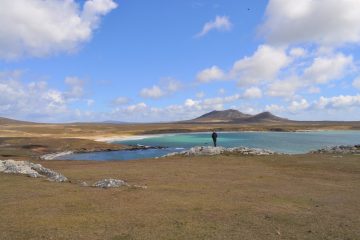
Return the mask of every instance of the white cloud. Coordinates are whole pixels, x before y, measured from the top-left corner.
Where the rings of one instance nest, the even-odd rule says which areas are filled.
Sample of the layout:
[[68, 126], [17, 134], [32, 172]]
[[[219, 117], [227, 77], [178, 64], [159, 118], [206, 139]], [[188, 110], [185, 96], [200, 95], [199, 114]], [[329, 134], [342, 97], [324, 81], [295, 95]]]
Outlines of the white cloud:
[[216, 16], [215, 20], [208, 22], [205, 24], [201, 32], [196, 35], [196, 37], [200, 37], [204, 36], [208, 33], [213, 30], [222, 31], [227, 31], [231, 30], [232, 26], [232, 24], [228, 16]]
[[304, 70], [303, 80], [318, 84], [324, 84], [330, 81], [338, 79], [342, 77], [346, 74], [348, 69], [353, 65], [353, 60], [351, 56], [346, 56], [340, 53], [335, 56], [329, 57], [321, 57], [315, 58], [313, 63], [311, 66]]
[[147, 109], [149, 107], [144, 103], [143, 102], [133, 105], [127, 106], [125, 109], [126, 112], [131, 113], [141, 113]]
[[285, 67], [290, 63], [290, 59], [282, 48], [275, 48], [268, 45], [260, 45], [254, 55], [250, 57], [245, 57], [235, 63], [230, 73], [231, 78], [237, 79], [240, 86], [252, 84], [258, 84], [263, 83], [274, 80], [278, 75], [280, 70]]
[[67, 1], [53, 0], [42, 1], [40, 0], [2, 0], [0, 3], [0, 58], [7, 59], [15, 59], [28, 56], [40, 57], [63, 52], [72, 52], [77, 50], [81, 44], [91, 39], [93, 32], [97, 27], [101, 16], [105, 15], [118, 6], [113, 0], [89, 0], [84, 3], [82, 10], [78, 3], [74, 0], [65, 0]]
[[223, 88], [220, 88], [218, 91], [220, 95], [224, 95], [226, 92], [227, 91]]
[[247, 98], [252, 99], [256, 98], [260, 98], [262, 97], [262, 93], [261, 89], [260, 89], [256, 87], [252, 87], [247, 89], [246, 90], [244, 94], [244, 97]]
[[317, 87], [311, 86], [313, 87], [309, 87], [308, 92], [308, 93], [312, 94], [316, 94], [321, 92], [321, 89]]
[[224, 80], [226, 77], [225, 73], [217, 66], [212, 66], [211, 68], [205, 69], [198, 73], [196, 78], [198, 82], [206, 83], [214, 81]]
[[360, 89], [360, 77], [359, 77], [355, 79], [352, 84], [353, 86], [354, 87], [358, 89]]
[[335, 109], [340, 108], [344, 109], [345, 108], [356, 107], [360, 107], [360, 95], [350, 96], [352, 95], [338, 95], [340, 96], [330, 97], [331, 98], [324, 97], [320, 97], [320, 99], [314, 104], [316, 108], [320, 109], [324, 109], [335, 108]]
[[261, 29], [271, 44], [312, 43], [317, 43], [320, 45], [339, 45], [347, 43], [360, 43], [360, 1], [356, 0], [270, 0], [266, 12], [266, 20]]
[[272, 83], [268, 85], [267, 95], [274, 97], [283, 97], [287, 98], [294, 97], [296, 93], [296, 91], [304, 86], [304, 83], [296, 76], [292, 76], [287, 79], [283, 80], [279, 80]]
[[306, 49], [299, 47], [294, 48], [290, 49], [289, 54], [291, 56], [295, 58], [299, 58], [304, 57], [308, 54], [307, 53]]
[[79, 78], [73, 77], [68, 77], [65, 81], [70, 87], [69, 91], [62, 91], [48, 87], [47, 83], [43, 81], [33, 82], [27, 84], [20, 80], [22, 76], [16, 72], [0, 73], [0, 111], [3, 117], [5, 116], [22, 119], [30, 119], [44, 122], [45, 121], [59, 121], [63, 120], [68, 121], [70, 116], [74, 120], [75, 115], [73, 110], [69, 108], [69, 104], [74, 101], [82, 101], [83, 90], [82, 86], [82, 82]]
[[161, 86], [155, 85], [150, 88], [143, 88], [140, 92], [140, 96], [144, 98], [148, 98], [157, 99], [174, 93], [182, 89], [183, 88], [183, 84], [179, 81], [173, 78], [163, 78], [160, 82]]
[[163, 97], [166, 94], [159, 86], [155, 85], [150, 88], [143, 88], [140, 93], [140, 96], [144, 98], [150, 98], [155, 99]]
[[299, 101], [292, 101], [289, 107], [287, 108], [292, 112], [296, 112], [304, 110], [309, 108], [310, 105], [306, 99], [302, 99]]

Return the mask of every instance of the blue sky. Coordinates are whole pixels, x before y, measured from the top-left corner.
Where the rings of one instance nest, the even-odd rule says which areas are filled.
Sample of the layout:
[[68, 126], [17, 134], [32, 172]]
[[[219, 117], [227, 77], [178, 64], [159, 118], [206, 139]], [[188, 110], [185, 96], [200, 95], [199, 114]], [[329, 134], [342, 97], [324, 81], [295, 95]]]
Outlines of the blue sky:
[[308, 0], [300, 2], [295, 0], [223, 1], [187, 1], [91, 0], [87, 1], [33, 0], [3, 0], [0, 4], [0, 116], [44, 122], [100, 121], [109, 120], [147, 122], [189, 119], [210, 111], [232, 108], [251, 114], [268, 111], [283, 117], [302, 120], [360, 120], [360, 76], [359, 72], [360, 14], [360, 3], [356, 0]]

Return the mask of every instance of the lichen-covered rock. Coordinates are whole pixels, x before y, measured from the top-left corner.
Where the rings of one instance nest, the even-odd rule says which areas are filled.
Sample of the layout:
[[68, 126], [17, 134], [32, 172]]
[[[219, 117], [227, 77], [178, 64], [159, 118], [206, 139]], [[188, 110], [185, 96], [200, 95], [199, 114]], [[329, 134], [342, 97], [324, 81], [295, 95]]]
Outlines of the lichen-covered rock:
[[276, 154], [275, 152], [268, 150], [252, 148], [242, 147], [227, 148], [221, 147], [214, 147], [208, 146], [204, 147], [202, 146], [200, 147], [194, 147], [184, 151], [180, 152], [171, 153], [164, 156], [162, 157], [179, 156], [207, 156], [224, 154], [229, 153], [244, 155], [271, 155]]
[[23, 174], [34, 178], [43, 177], [47, 177], [48, 181], [63, 182], [69, 181], [68, 180], [65, 176], [50, 169], [46, 168], [39, 164], [35, 164], [30, 162], [25, 161], [5, 160], [0, 160], [0, 172], [15, 174]]
[[54, 171], [50, 169], [46, 168], [39, 164], [30, 163], [31, 168], [38, 172], [38, 173], [47, 177], [50, 181], [61, 182], [65, 182], [69, 180], [64, 176], [61, 174]]
[[123, 186], [129, 186], [125, 181], [116, 179], [106, 179], [98, 181], [92, 185], [93, 187], [104, 188], [117, 188]]
[[313, 151], [309, 152], [313, 154], [317, 153], [324, 154], [324, 153], [331, 154], [360, 154], [360, 145], [341, 145], [339, 146], [331, 146], [323, 148], [318, 150]]

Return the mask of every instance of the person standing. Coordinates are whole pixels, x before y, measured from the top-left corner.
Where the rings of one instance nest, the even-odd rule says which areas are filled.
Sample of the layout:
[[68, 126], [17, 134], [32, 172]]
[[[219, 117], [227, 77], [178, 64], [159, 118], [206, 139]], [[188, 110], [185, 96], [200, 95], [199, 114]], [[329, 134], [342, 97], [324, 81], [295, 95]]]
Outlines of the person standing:
[[212, 136], [214, 147], [218, 146], [217, 145], [217, 132], [216, 134], [215, 129], [212, 134]]

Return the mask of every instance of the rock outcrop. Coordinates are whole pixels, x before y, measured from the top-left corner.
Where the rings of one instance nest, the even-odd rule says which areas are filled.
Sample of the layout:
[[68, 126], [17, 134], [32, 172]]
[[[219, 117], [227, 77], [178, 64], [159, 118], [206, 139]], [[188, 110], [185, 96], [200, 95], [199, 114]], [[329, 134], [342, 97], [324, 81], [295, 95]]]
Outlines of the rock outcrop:
[[63, 175], [52, 170], [44, 167], [40, 164], [36, 164], [29, 162], [25, 161], [5, 160], [0, 160], [0, 172], [8, 173], [13, 174], [21, 174], [26, 175], [30, 177], [36, 178], [41, 177], [46, 177], [50, 181], [61, 182], [65, 182], [69, 180], [64, 176]]
[[188, 150], [187, 150], [180, 152], [171, 153], [164, 156], [162, 157], [179, 156], [208, 156], [212, 155], [229, 154], [252, 155], [272, 155], [277, 153], [269, 150], [243, 147], [226, 148], [222, 147], [213, 147], [207, 146], [205, 147], [194, 147]]
[[98, 181], [92, 185], [93, 187], [104, 188], [117, 188], [123, 186], [130, 186], [125, 181], [116, 179], [106, 179]]
[[335, 146], [329, 147], [309, 152], [312, 154], [351, 154], [360, 154], [360, 145], [341, 145], [339, 146]]

